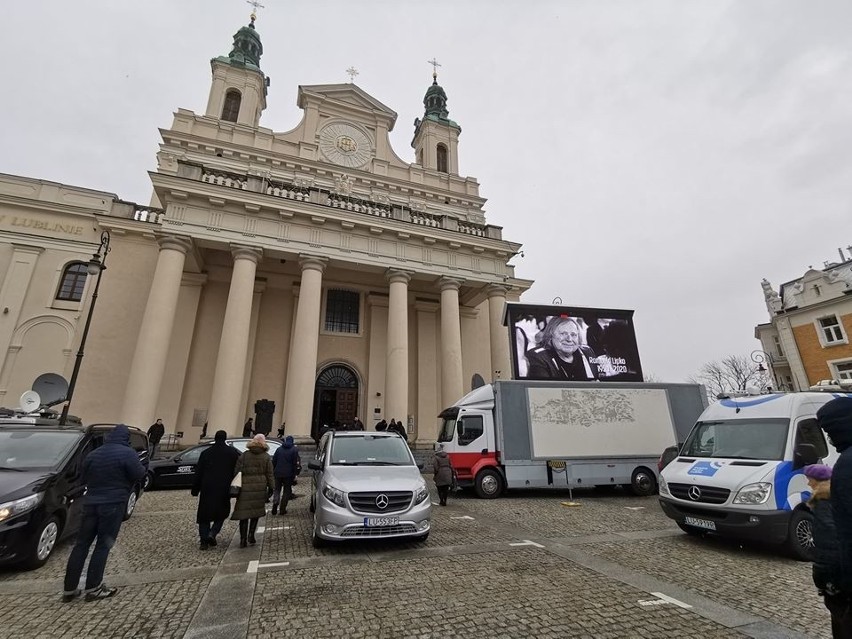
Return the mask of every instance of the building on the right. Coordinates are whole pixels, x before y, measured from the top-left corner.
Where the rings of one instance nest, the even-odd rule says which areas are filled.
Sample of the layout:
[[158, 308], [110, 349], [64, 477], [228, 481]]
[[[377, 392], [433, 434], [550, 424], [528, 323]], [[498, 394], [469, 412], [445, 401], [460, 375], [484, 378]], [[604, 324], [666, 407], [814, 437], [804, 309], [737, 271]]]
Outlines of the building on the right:
[[769, 369], [778, 390], [805, 390], [822, 380], [852, 380], [852, 345], [849, 340], [852, 333], [852, 245], [845, 249], [838, 249], [840, 261], [825, 262], [822, 269], [809, 268], [801, 277], [781, 285], [779, 291], [774, 290], [768, 279], [763, 279], [762, 284], [770, 322], [755, 326], [755, 336], [761, 343]]

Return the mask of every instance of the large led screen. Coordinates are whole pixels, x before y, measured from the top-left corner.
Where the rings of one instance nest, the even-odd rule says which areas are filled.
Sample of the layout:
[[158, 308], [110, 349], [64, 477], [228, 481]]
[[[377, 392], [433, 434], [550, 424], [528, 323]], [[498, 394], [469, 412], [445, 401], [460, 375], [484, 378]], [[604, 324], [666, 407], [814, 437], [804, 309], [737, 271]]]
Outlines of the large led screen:
[[532, 305], [511, 303], [506, 306], [506, 318], [510, 331], [514, 379], [586, 381], [629, 381], [642, 382], [643, 378], [633, 324], [633, 311], [576, 307]]

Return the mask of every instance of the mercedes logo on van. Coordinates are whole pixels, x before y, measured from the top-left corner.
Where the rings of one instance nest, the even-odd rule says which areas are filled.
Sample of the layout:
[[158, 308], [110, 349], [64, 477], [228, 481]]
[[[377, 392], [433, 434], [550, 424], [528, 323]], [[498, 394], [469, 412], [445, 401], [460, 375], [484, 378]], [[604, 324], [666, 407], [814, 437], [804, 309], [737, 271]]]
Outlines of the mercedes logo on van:
[[375, 500], [376, 505], [379, 509], [383, 510], [388, 507], [389, 501], [388, 497], [384, 494], [379, 494]]
[[689, 488], [688, 493], [689, 498], [694, 501], [698, 501], [701, 497], [701, 491], [699, 487], [694, 485]]

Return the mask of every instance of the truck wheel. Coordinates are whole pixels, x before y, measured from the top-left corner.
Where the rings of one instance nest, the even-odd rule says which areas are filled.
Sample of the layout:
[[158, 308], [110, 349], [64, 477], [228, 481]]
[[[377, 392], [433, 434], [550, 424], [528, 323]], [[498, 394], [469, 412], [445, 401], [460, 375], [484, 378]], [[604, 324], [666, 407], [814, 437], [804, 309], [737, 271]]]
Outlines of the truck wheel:
[[813, 517], [811, 513], [805, 510], [800, 509], [793, 512], [789, 524], [786, 548], [791, 555], [796, 559], [802, 561], [812, 561], [814, 554], [813, 523]]
[[629, 489], [635, 496], [648, 496], [652, 495], [656, 492], [657, 486], [656, 478], [653, 472], [646, 468], [640, 467], [633, 472]]
[[478, 473], [475, 480], [475, 490], [478, 497], [485, 499], [493, 499], [499, 497], [503, 489], [503, 482], [502, 478], [498, 472], [492, 469], [485, 469]]

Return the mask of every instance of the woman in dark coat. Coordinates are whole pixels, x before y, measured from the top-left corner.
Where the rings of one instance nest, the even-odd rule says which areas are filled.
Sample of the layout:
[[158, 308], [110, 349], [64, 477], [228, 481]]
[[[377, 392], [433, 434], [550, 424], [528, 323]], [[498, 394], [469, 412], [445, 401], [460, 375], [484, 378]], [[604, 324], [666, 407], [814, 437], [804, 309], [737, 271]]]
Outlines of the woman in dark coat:
[[258, 434], [247, 444], [247, 450], [238, 458], [234, 474], [242, 472], [242, 486], [230, 519], [239, 521], [240, 537], [240, 547], [247, 547], [247, 542], [253, 545], [256, 543], [255, 534], [259, 518], [266, 514], [265, 505], [268, 497], [274, 490], [274, 478], [272, 461], [268, 453], [268, 447], [264, 434]]
[[201, 453], [198, 461], [194, 485], [191, 492], [193, 496], [200, 496], [197, 512], [197, 521], [200, 539], [200, 549], [204, 550], [217, 545], [216, 537], [230, 513], [230, 501], [229, 492], [235, 469], [240, 453], [226, 443], [227, 433], [222, 430], [216, 432], [214, 444]]
[[446, 506], [449, 492], [452, 484], [453, 476], [453, 468], [450, 460], [442, 445], [439, 445], [433, 459], [434, 480], [439, 494], [440, 505]]

